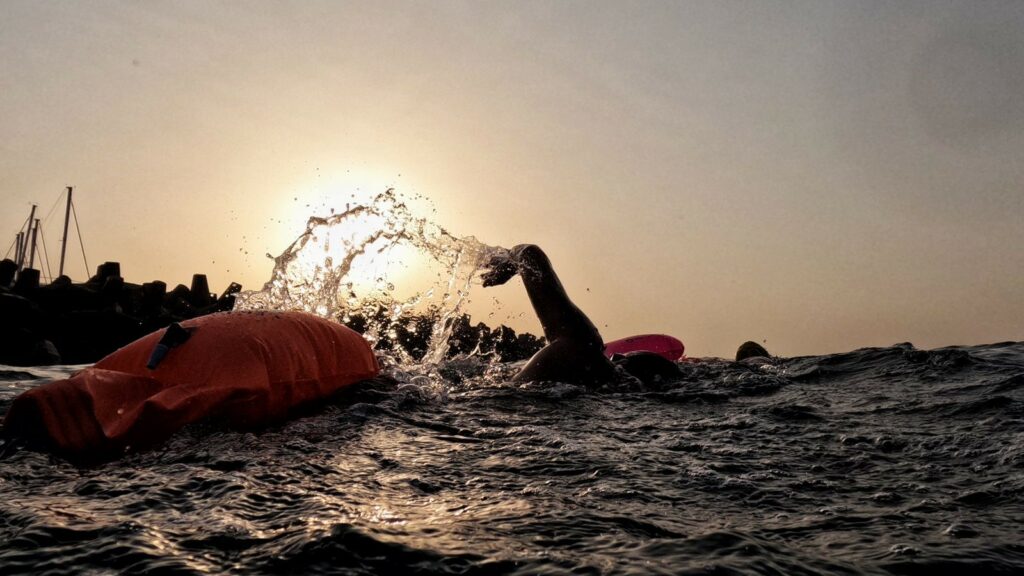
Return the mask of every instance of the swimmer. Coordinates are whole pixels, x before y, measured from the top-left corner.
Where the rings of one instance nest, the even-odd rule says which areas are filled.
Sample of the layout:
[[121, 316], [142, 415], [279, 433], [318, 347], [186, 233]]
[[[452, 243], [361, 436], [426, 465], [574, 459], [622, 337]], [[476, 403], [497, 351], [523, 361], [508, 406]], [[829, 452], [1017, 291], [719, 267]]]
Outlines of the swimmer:
[[615, 380], [614, 365], [603, 355], [604, 343], [597, 329], [589, 319], [569, 298], [545, 253], [536, 245], [522, 244], [494, 255], [486, 264], [487, 271], [482, 276], [483, 286], [488, 287], [504, 284], [517, 274], [522, 280], [532, 305], [542, 326], [547, 345], [533, 356], [522, 370], [514, 377], [514, 381], [523, 382], [550, 380], [581, 384], [599, 384]]
[[751, 341], [747, 341], [738, 348], [736, 353], [735, 360], [738, 362], [751, 358], [770, 358], [771, 356], [765, 348], [756, 342]]
[[[509, 250], [502, 249], [488, 260], [482, 278], [484, 287], [502, 285], [518, 274], [523, 282], [533, 307], [540, 321], [548, 344], [531, 358], [526, 365], [512, 380], [521, 382], [550, 380], [580, 384], [600, 384], [616, 381], [615, 363], [646, 384], [680, 375], [678, 365], [653, 353], [639, 352], [613, 357], [615, 364], [604, 356], [604, 342], [593, 323], [569, 298], [545, 253], [537, 245], [521, 244]], [[736, 361], [755, 356], [770, 356], [764, 348], [754, 342], [746, 342], [737, 351]]]
[[[613, 364], [604, 354], [604, 343], [597, 329], [587, 316], [571, 301], [545, 253], [537, 245], [523, 244], [496, 254], [488, 261], [482, 279], [485, 287], [504, 284], [517, 274], [522, 280], [534, 309], [540, 321], [548, 344], [531, 358], [526, 365], [512, 380], [520, 382], [543, 381], [556, 381], [580, 384], [601, 384], [615, 381], [617, 373]], [[614, 358], [628, 372], [646, 382], [679, 374], [679, 368], [672, 362], [652, 353], [635, 353], [628, 356]]]

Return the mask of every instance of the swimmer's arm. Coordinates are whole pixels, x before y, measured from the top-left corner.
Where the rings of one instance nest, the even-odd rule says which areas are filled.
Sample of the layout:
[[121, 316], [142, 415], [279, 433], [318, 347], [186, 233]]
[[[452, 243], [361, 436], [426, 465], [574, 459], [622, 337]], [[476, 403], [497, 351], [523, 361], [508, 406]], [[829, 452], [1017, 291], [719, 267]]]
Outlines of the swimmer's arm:
[[541, 322], [546, 337], [550, 343], [566, 335], [578, 341], [601, 342], [599, 334], [586, 315], [572, 303], [561, 284], [547, 256], [538, 246], [531, 244], [521, 244], [509, 250], [503, 251], [493, 256], [486, 266], [488, 270], [483, 274], [483, 283], [485, 287], [503, 284], [517, 274], [521, 277], [536, 314]]

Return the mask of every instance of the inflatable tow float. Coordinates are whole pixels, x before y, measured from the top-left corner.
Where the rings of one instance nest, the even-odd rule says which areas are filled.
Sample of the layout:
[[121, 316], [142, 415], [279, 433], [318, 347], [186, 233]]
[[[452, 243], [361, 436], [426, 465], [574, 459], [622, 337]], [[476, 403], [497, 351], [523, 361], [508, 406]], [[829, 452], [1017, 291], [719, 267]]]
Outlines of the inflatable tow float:
[[647, 352], [659, 355], [670, 361], [677, 361], [682, 358], [685, 350], [683, 342], [672, 336], [661, 334], [646, 334], [624, 338], [606, 343], [604, 352], [605, 356], [610, 358], [617, 354], [626, 355], [636, 352]]
[[301, 312], [229, 312], [204, 316], [181, 323], [176, 339], [167, 337], [168, 329], [159, 330], [124, 347], [69, 378], [41, 385], [15, 398], [4, 420], [4, 433], [27, 438], [72, 459], [102, 459], [158, 444], [186, 425], [210, 418], [221, 420], [236, 428], [251, 429], [284, 420], [297, 408], [317, 402], [354, 383], [378, 376], [380, 368], [370, 346], [359, 334], [340, 324]]

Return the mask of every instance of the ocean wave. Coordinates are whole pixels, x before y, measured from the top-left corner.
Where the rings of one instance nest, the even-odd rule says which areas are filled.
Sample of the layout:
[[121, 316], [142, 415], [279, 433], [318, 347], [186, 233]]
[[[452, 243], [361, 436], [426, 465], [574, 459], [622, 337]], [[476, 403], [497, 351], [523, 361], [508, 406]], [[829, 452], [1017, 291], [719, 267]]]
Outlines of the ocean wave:
[[[1024, 520], [1024, 412], [1024, 343], [925, 350], [904, 345], [751, 365], [726, 362], [682, 363], [680, 377], [643, 390], [630, 385], [594, 390], [554, 383], [524, 386], [493, 375], [506, 372], [460, 360], [451, 379], [407, 378], [348, 391], [318, 412], [257, 432], [237, 432], [212, 422], [190, 426], [156, 449], [90, 468], [79, 468], [43, 453], [12, 449], [0, 467], [0, 573], [344, 573], [561, 574], [565, 573], [896, 574], [955, 573], [964, 570], [1009, 574], [1024, 571], [1024, 551], [1015, 537]], [[55, 367], [43, 378], [33, 368], [6, 375], [7, 396], [78, 368]]]

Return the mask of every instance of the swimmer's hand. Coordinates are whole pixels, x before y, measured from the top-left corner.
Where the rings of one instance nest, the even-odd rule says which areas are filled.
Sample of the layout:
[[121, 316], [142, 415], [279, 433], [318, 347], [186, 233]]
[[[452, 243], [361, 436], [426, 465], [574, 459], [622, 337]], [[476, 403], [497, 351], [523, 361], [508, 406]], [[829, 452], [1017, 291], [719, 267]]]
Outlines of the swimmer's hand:
[[517, 272], [517, 266], [512, 252], [505, 250], [501, 250], [500, 252], [492, 256], [484, 266], [486, 269], [482, 276], [483, 286], [485, 287], [501, 285], [509, 281]]

